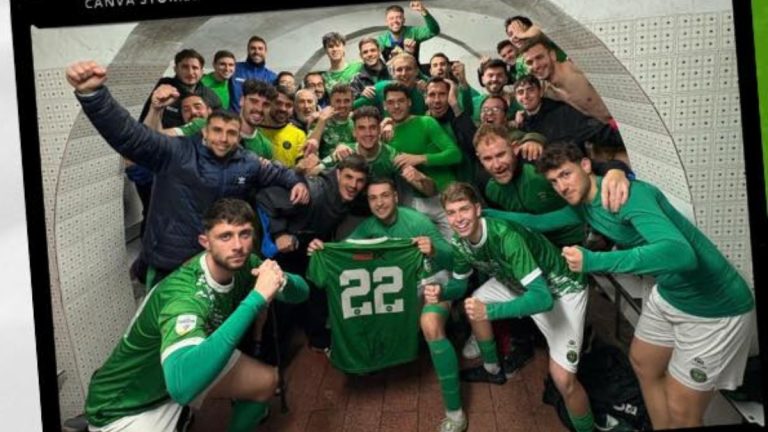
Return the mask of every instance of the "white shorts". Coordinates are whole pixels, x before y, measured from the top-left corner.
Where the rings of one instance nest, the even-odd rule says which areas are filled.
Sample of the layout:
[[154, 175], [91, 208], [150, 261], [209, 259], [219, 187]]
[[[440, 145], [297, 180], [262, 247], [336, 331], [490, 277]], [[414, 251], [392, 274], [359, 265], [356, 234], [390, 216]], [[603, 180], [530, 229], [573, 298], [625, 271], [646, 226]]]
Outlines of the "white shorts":
[[747, 313], [731, 317], [709, 318], [694, 316], [681, 311], [670, 304], [661, 297], [655, 285], [642, 310], [634, 335], [639, 339], [652, 345], [673, 348], [672, 354], [667, 370], [670, 375], [689, 388], [699, 391], [708, 391], [716, 389], [735, 389], [741, 384], [749, 352], [755, 317], [754, 309]]
[[[551, 359], [566, 370], [572, 373], [576, 373], [580, 357], [579, 355], [582, 343], [588, 294], [586, 290], [568, 294], [554, 300], [553, 308], [549, 311], [532, 315], [532, 318], [547, 340]], [[473, 292], [472, 297], [480, 300], [487, 304], [507, 302], [520, 296], [508, 289], [493, 277]]]
[[[136, 414], [121, 418], [100, 428], [95, 426], [89, 425], [88, 430], [94, 432], [175, 432], [178, 421], [183, 407], [171, 399], [155, 408]], [[235, 350], [228, 361], [224, 368], [209, 386], [200, 393], [188, 406], [196, 409], [200, 408], [208, 392], [228, 373], [238, 360], [241, 354], [240, 350]]]

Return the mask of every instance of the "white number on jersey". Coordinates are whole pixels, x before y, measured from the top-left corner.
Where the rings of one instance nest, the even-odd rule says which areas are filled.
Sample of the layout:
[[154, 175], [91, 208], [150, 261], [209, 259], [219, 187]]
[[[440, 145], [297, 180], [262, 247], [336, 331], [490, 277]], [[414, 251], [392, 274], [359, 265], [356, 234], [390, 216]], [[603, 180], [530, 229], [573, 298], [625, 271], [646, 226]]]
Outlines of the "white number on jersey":
[[[385, 294], [392, 294], [400, 292], [403, 287], [402, 269], [395, 267], [380, 267], [373, 272], [374, 294], [374, 302], [366, 300], [358, 306], [352, 307], [352, 298], [367, 296], [371, 289], [371, 275], [369, 271], [364, 269], [351, 269], [343, 271], [340, 275], [341, 302], [344, 319], [374, 314], [400, 313], [404, 311], [404, 302], [402, 298], [395, 299], [392, 303], [386, 303], [384, 298]], [[390, 281], [384, 282], [389, 277]]]

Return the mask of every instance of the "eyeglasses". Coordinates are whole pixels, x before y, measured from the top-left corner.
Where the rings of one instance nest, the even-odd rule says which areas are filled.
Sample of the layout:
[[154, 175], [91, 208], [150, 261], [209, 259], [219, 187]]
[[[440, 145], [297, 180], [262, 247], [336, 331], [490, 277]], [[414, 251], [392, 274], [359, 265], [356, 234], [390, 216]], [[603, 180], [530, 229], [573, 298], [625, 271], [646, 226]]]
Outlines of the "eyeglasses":
[[495, 114], [503, 111], [503, 108], [501, 107], [487, 107], [481, 109], [481, 113], [485, 114], [487, 113], [491, 114]]

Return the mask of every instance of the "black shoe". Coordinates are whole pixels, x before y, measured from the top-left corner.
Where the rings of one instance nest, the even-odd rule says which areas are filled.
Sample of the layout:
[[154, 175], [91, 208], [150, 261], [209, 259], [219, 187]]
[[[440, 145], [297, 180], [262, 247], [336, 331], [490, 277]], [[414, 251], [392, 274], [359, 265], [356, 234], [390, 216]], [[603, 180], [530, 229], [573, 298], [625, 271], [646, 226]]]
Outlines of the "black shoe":
[[501, 385], [505, 384], [507, 380], [503, 368], [500, 368], [499, 372], [495, 374], [489, 373], [483, 365], [472, 368], [460, 370], [460, 377], [462, 381], [471, 382], [487, 382], [492, 384]]
[[534, 356], [534, 351], [532, 345], [528, 343], [517, 345], [513, 345], [512, 349], [508, 355], [503, 358], [503, 367], [506, 378], [511, 378], [519, 370], [532, 360]]

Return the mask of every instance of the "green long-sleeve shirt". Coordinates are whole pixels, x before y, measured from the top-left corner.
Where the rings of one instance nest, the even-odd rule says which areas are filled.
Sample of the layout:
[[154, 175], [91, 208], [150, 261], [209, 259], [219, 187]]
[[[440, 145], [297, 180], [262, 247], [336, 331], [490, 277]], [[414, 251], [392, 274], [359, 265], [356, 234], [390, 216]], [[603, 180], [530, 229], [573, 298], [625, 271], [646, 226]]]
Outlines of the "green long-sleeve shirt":
[[438, 191], [442, 191], [449, 183], [457, 179], [453, 168], [462, 161], [461, 152], [457, 145], [433, 117], [414, 115], [395, 126], [392, 140], [388, 144], [398, 152], [426, 156], [426, 162], [418, 168], [425, 174], [434, 180]]
[[597, 192], [591, 202], [536, 216], [510, 212], [504, 217], [541, 231], [554, 229], [578, 222], [585, 222], [617, 244], [619, 250], [607, 252], [595, 252], [583, 249], [583, 272], [609, 272], [643, 274], [655, 276], [660, 295], [673, 306], [691, 315], [712, 318], [738, 315], [750, 311], [754, 306], [753, 295], [746, 282], [706, 236], [671, 205], [661, 191], [653, 185], [636, 180], [630, 184], [629, 199], [615, 215], [601, 206], [600, 191], [603, 177], [597, 177]]
[[453, 257], [451, 247], [430, 219], [423, 214], [406, 207], [398, 207], [396, 220], [391, 225], [386, 225], [380, 220], [373, 216], [369, 217], [359, 224], [349, 236], [350, 239], [367, 239], [383, 237], [398, 238], [412, 238], [420, 236], [427, 236], [431, 239], [435, 253], [431, 260], [432, 264], [432, 272], [451, 269]]
[[[389, 117], [389, 114], [386, 110], [383, 103], [385, 98], [384, 93], [384, 88], [388, 85], [398, 81], [392, 80], [378, 81], [374, 86], [375, 94], [374, 99], [369, 99], [363, 96], [358, 97], [353, 103], [353, 110], [363, 106], [375, 106], [381, 111], [384, 117]], [[427, 108], [423, 94], [416, 85], [414, 87], [410, 89], [408, 96], [411, 101], [411, 114], [418, 115], [423, 115], [427, 113]]]

